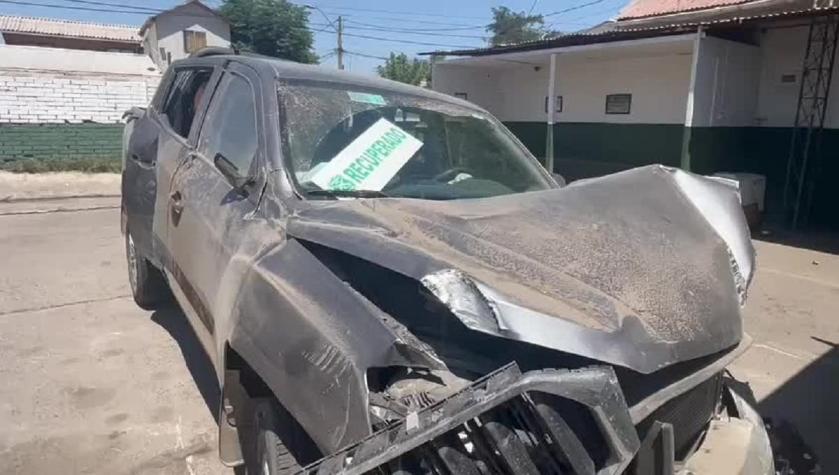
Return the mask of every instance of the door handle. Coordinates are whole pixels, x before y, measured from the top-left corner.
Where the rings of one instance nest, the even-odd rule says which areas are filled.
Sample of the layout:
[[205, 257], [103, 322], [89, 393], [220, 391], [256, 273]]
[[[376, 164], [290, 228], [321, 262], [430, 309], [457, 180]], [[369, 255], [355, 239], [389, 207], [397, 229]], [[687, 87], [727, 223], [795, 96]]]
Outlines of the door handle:
[[140, 167], [145, 169], [149, 169], [154, 168], [156, 162], [153, 160], [147, 162], [143, 161], [139, 155], [135, 153], [129, 154], [129, 159], [136, 163]]
[[180, 216], [184, 208], [181, 194], [179, 191], [175, 191], [170, 194], [170, 206], [172, 214], [175, 219], [175, 224], [177, 224], [177, 220]]

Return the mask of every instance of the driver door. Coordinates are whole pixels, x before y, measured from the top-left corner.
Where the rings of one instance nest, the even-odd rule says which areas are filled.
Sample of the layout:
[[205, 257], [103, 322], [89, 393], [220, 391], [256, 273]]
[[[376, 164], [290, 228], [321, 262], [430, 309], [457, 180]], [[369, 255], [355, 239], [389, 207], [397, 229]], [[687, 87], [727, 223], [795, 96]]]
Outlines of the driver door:
[[[179, 265], [173, 272], [180, 291], [192, 309], [190, 317], [209, 354], [215, 355], [212, 344], [216, 324], [214, 315], [221, 282], [231, 260], [248, 229], [257, 206], [264, 180], [264, 176], [259, 167], [263, 150], [258, 96], [257, 79], [249, 69], [234, 64], [225, 70], [213, 95], [201, 128], [196, 148], [188, 155], [183, 165], [176, 171], [172, 181], [172, 194], [177, 196], [181, 205], [179, 211], [170, 213], [169, 245]], [[225, 160], [228, 167], [221, 167], [229, 174], [233, 169], [239, 178], [225, 175], [217, 164], [221, 160]]]

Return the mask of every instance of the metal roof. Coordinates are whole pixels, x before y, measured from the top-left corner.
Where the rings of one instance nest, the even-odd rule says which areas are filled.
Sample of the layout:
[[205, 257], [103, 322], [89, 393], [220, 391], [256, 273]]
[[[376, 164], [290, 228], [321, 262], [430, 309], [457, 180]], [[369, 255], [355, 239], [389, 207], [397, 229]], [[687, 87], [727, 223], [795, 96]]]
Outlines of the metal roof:
[[622, 20], [656, 16], [700, 10], [740, 4], [751, 2], [756, 0], [633, 0], [622, 10], [618, 16], [618, 21]]
[[[458, 56], [486, 56], [505, 53], [528, 51], [636, 39], [678, 34], [695, 31], [700, 27], [712, 28], [751, 23], [758, 21], [775, 20], [799, 17], [806, 17], [839, 13], [839, 5], [828, 7], [816, 7], [812, 6], [782, 10], [773, 7], [773, 3], [763, 0], [732, 7], [738, 9], [735, 13], [699, 11], [680, 14], [677, 19], [667, 16], [659, 18], [655, 17], [623, 21], [606, 22], [590, 29], [545, 39], [515, 44], [481, 48], [444, 51], [423, 52], [419, 55]], [[758, 8], [751, 10], [741, 9], [752, 5]], [[784, 6], [792, 6], [791, 1]]]
[[138, 33], [138, 28], [134, 26], [96, 23], [67, 20], [32, 17], [14, 16], [1, 15], [0, 20], [0, 32], [79, 38], [136, 43], [141, 42]]

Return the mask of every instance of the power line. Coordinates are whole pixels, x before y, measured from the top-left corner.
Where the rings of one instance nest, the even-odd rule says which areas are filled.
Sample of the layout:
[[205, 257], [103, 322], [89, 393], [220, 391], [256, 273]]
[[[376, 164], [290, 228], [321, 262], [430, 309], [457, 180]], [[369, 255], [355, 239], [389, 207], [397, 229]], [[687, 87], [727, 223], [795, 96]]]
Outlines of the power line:
[[589, 12], [582, 15], [574, 16], [568, 20], [579, 20], [606, 13], [621, 9], [623, 5], [623, 0], [617, 0], [620, 2], [607, 8]]
[[592, 1], [582, 4], [571, 7], [546, 14], [541, 16], [545, 17], [553, 16], [572, 11], [581, 9], [590, 6], [601, 3], [606, 0], [592, 0]]
[[317, 26], [321, 26], [323, 27], [317, 30], [313, 30], [310, 28], [308, 28], [313, 34], [318, 33], [325, 32], [330, 29], [335, 29], [330, 25], [314, 25]]
[[423, 42], [408, 40], [398, 40], [381, 37], [372, 36], [347, 33], [344, 33], [344, 36], [366, 39], [377, 40], [386, 42], [418, 45], [423, 46], [434, 46], [452, 48], [460, 48], [469, 49], [476, 48], [476, 46], [450, 45], [437, 43]]
[[[361, 17], [368, 20], [381, 20], [391, 22], [409, 22], [412, 24], [426, 24], [443, 26], [462, 27], [470, 27], [477, 26], [472, 24], [445, 22], [426, 20], [411, 18], [405, 18], [404, 16], [396, 18], [394, 17], [370, 16]], [[335, 15], [341, 15], [346, 18], [359, 17], [356, 15], [329, 11], [327, 8], [327, 13]]]
[[112, 13], [137, 14], [147, 16], [151, 13], [160, 13], [151, 11], [144, 12], [140, 11], [121, 10], [98, 8], [50, 4], [35, 3], [29, 2], [10, 0], [0, 0], [0, 3], [20, 5], [62, 9], [71, 10], [105, 12]]
[[[408, 28], [398, 28], [399, 31], [404, 32], [426, 32], [433, 33], [441, 31], [447, 31], [470, 30], [478, 29], [483, 30], [488, 26], [486, 25], [474, 25], [472, 26], [441, 28], [422, 28], [418, 29]], [[347, 22], [352, 24], [373, 27], [381, 27], [379, 25], [351, 20], [347, 20]]]
[[329, 6], [325, 6], [321, 7], [327, 10], [340, 10], [347, 11], [379, 13], [397, 15], [426, 16], [430, 17], [451, 18], [474, 19], [483, 20], [483, 17], [464, 16], [456, 15], [440, 14], [409, 11], [400, 11], [379, 9], [375, 9], [351, 7]]
[[323, 10], [316, 6], [308, 5], [303, 5], [304, 8], [308, 10], [314, 10], [320, 13], [326, 20], [328, 24], [327, 27], [331, 27], [333, 30], [337, 32], [338, 30], [334, 23]]
[[[425, 16], [447, 18], [457, 18], [486, 20], [482, 17], [461, 16], [441, 14], [432, 14], [419, 12], [373, 9], [367, 9], [351, 7], [344, 7], [324, 6], [323, 9], [328, 12], [336, 15], [340, 14], [346, 17], [350, 17], [355, 16], [351, 13], [339, 13], [332, 10], [355, 12], [368, 12], [379, 13], [389, 15], [398, 15], [399, 18], [375, 16], [365, 16], [364, 19], [379, 19], [389, 21], [398, 21], [446, 26], [453, 26], [471, 29], [485, 28], [486, 24], [480, 25], [423, 20], [414, 18], [416, 16]], [[589, 2], [573, 6], [560, 10], [541, 15], [544, 17], [549, 17], [581, 9], [604, 2], [606, 0], [591, 0]], [[406, 18], [405, 15], [410, 15], [410, 18]]]
[[622, 0], [618, 0], [620, 4], [611, 6], [611, 7], [590, 12], [580, 15], [571, 17], [566, 20], [555, 20], [547, 27], [549, 28], [555, 25], [569, 24], [582, 25], [586, 25], [590, 26], [592, 22], [583, 21], [579, 21], [589, 18], [597, 16], [605, 13], [614, 12], [622, 7]]
[[[474, 39], [479, 39], [484, 40], [485, 36], [455, 34], [437, 33], [426, 33], [408, 30], [386, 28], [353, 26], [353, 30], [357, 30], [368, 31], [389, 32], [414, 35], [430, 36], [428, 35], [459, 38]], [[319, 24], [312, 24], [317, 27], [324, 26]]]
[[[452, 45], [426, 42], [404, 39], [395, 39], [368, 35], [343, 32], [343, 36], [365, 39], [377, 40], [390, 43], [411, 44], [423, 46], [436, 46], [452, 48], [473, 48], [477, 46]], [[321, 24], [311, 24], [317, 27], [324, 26]], [[475, 37], [477, 38], [484, 39], [483, 37]], [[335, 33], [333, 32], [325, 31], [328, 33]], [[376, 30], [379, 31], [387, 31], [385, 30]]]
[[345, 51], [347, 54], [366, 58], [384, 60], [389, 60], [389, 58], [385, 57], [356, 52], [354, 51]]
[[140, 10], [153, 12], [158, 13], [165, 11], [166, 10], [161, 9], [146, 7], [140, 7], [128, 4], [118, 3], [105, 2], [90, 0], [61, 0], [65, 2], [94, 5], [111, 7], [124, 8], [135, 10]]

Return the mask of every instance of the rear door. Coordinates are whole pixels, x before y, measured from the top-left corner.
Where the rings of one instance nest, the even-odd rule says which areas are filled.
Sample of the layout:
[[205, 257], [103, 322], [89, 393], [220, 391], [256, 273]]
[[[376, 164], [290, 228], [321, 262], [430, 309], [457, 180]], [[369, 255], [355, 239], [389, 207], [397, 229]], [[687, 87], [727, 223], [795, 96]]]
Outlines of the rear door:
[[[194, 315], [206, 329], [207, 336], [215, 333], [213, 314], [220, 292], [220, 283], [257, 207], [265, 177], [262, 170], [264, 142], [261, 99], [257, 76], [248, 67], [232, 64], [223, 74], [210, 103], [195, 150], [175, 173], [172, 183], [172, 193], [177, 193], [182, 198], [183, 208], [179, 215], [170, 214], [169, 245], [179, 267], [173, 272], [180, 288], [194, 310]], [[231, 165], [239, 178], [247, 178], [248, 184], [240, 187], [234, 186], [230, 176], [225, 176], [216, 164], [221, 159]], [[212, 342], [211, 338], [202, 338], [207, 346]], [[216, 353], [208, 348], [211, 355]]]
[[[156, 168], [160, 127], [155, 117], [165, 98], [174, 76], [171, 70], [162, 79], [151, 103], [146, 109], [134, 108], [126, 113], [126, 125], [123, 132], [122, 201], [126, 227], [130, 230], [135, 245], [141, 254], [150, 258], [155, 258], [152, 246], [152, 227], [156, 195]], [[154, 264], [160, 265], [159, 261]]]

